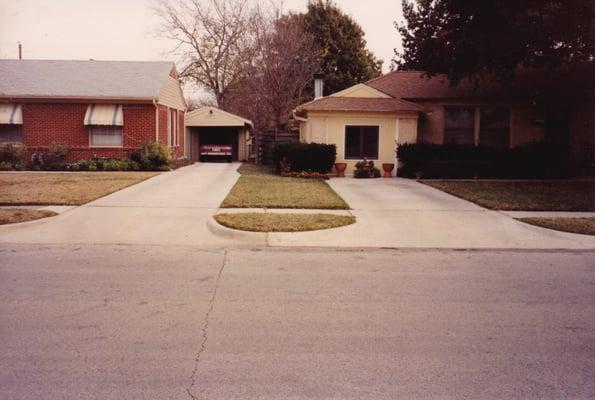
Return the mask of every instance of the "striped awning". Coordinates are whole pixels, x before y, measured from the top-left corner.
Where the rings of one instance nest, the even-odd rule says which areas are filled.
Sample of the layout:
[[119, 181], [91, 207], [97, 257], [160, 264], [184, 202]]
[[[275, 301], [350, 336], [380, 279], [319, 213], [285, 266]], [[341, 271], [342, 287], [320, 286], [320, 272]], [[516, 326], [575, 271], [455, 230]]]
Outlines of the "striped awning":
[[123, 126], [123, 116], [122, 105], [106, 104], [90, 104], [87, 109], [85, 116], [84, 123], [86, 125], [100, 125]]
[[0, 103], [0, 124], [19, 124], [19, 125], [23, 123], [22, 113], [22, 109], [20, 104], [8, 103]]

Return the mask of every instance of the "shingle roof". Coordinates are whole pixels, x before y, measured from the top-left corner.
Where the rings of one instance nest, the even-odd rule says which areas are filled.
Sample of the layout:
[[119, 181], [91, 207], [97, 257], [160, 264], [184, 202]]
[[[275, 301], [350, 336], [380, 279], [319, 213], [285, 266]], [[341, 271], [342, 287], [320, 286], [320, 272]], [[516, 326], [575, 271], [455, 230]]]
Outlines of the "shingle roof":
[[0, 60], [0, 97], [73, 98], [102, 99], [130, 99], [142, 100], [158, 99], [161, 90], [174, 66], [173, 62], [100, 61], [48, 60]]
[[422, 107], [413, 103], [399, 99], [387, 98], [369, 98], [347, 97], [324, 97], [304, 104], [298, 107], [296, 111], [350, 111], [373, 112], [387, 112], [410, 111], [423, 111]]
[[475, 98], [482, 98], [508, 96], [512, 95], [517, 89], [521, 89], [517, 83], [509, 88], [494, 79], [483, 79], [478, 87], [472, 82], [468, 80], [463, 80], [457, 86], [452, 86], [445, 75], [439, 74], [428, 78], [423, 71], [395, 71], [371, 80], [364, 84], [385, 93], [393, 97], [412, 100], [421, 99]]

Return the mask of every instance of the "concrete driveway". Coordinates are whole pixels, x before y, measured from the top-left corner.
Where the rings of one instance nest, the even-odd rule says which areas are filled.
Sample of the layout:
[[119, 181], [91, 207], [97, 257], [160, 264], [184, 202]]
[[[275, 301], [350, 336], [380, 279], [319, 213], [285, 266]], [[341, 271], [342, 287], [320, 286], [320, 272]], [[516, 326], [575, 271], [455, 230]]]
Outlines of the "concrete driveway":
[[595, 249], [595, 237], [558, 232], [521, 223], [502, 213], [488, 210], [415, 181], [403, 179], [384, 179], [362, 180], [347, 178], [336, 178], [329, 181], [330, 186], [347, 201], [357, 219], [357, 224], [332, 230], [293, 234], [269, 234], [268, 245], [279, 246], [316, 246], [426, 248], [514, 248], [555, 249]]
[[140, 244], [183, 245], [220, 245], [230, 243], [226, 240], [212, 235], [207, 229], [206, 222], [217, 210], [220, 204], [240, 176], [237, 172], [238, 164], [216, 163], [198, 163], [150, 179], [67, 212], [54, 218], [21, 225], [0, 227], [0, 243], [41, 243]]

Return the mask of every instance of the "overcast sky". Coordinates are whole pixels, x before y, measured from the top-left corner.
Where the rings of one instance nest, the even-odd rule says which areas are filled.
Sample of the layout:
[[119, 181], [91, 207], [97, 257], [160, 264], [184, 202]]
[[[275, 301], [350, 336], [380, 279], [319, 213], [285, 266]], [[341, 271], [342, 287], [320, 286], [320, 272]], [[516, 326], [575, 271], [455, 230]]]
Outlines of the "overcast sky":
[[[153, 11], [155, 0], [0, 0], [0, 59], [18, 58], [17, 41], [23, 43], [23, 57], [30, 59], [83, 59], [112, 60], [176, 60], [168, 53], [172, 46], [171, 42], [155, 37], [155, 32], [160, 23]], [[354, 18], [364, 29], [368, 46], [377, 56], [385, 61], [383, 69], [388, 70], [395, 46], [400, 45], [399, 38], [393, 26], [393, 20], [402, 18], [401, 0], [335, 0], [339, 7]], [[308, 0], [284, 0], [284, 9], [300, 11], [305, 10]]]

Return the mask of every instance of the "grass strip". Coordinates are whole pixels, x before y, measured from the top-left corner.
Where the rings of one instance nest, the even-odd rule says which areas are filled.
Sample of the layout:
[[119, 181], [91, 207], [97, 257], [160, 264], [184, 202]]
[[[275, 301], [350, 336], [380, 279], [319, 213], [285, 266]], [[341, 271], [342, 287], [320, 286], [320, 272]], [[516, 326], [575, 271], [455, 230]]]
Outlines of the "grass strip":
[[559, 231], [589, 235], [595, 235], [595, 218], [585, 217], [528, 217], [524, 218], [518, 218], [518, 220], [529, 224], [538, 226]]
[[46, 210], [40, 210], [20, 208], [0, 208], [0, 225], [17, 223], [22, 222], [30, 221], [53, 216], [57, 215], [57, 213], [52, 211]]
[[576, 181], [480, 181], [422, 181], [422, 183], [490, 209], [500, 210], [539, 211], [595, 211], [595, 182]]
[[227, 214], [223, 213], [215, 216], [215, 220], [222, 225], [234, 229], [256, 232], [297, 232], [319, 230], [334, 228], [349, 225], [355, 223], [355, 217], [351, 216], [324, 214], [293, 214], [271, 213], [239, 213]]

